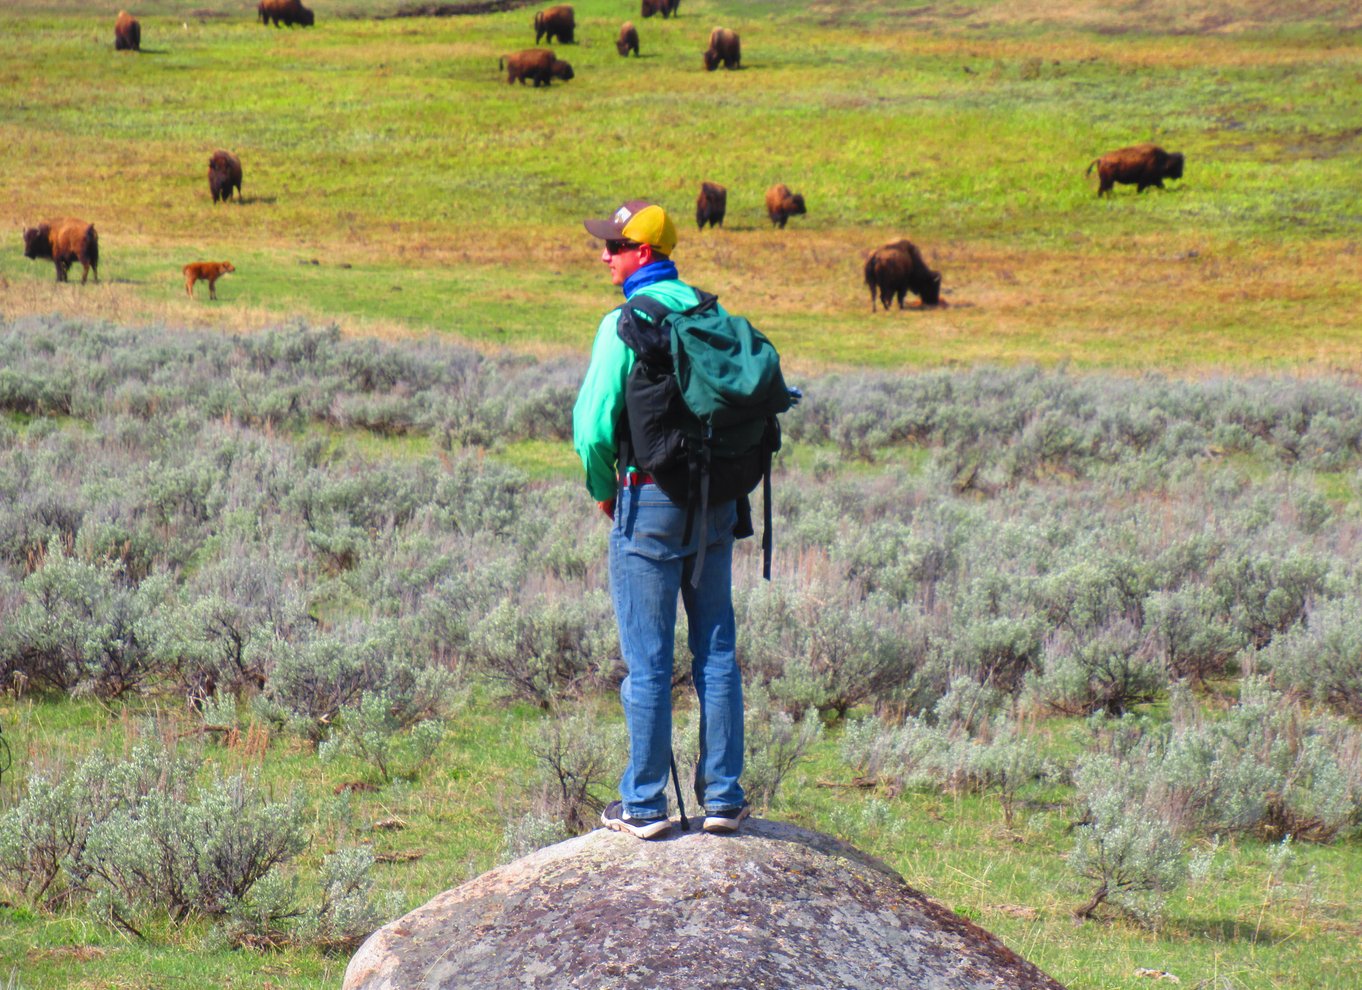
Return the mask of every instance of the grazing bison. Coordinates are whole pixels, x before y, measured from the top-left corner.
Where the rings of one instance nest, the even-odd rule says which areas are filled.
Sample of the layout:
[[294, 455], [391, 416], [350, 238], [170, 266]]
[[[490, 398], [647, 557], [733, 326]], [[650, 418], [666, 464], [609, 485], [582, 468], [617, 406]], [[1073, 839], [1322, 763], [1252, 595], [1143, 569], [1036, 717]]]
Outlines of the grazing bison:
[[239, 203], [241, 200], [242, 169], [239, 159], [234, 155], [222, 149], [214, 152], [209, 161], [208, 177], [213, 203], [229, 201], [234, 187]]
[[766, 191], [765, 199], [766, 209], [771, 220], [781, 229], [785, 227], [788, 217], [807, 214], [803, 194], [795, 194], [783, 183], [778, 183]]
[[140, 52], [140, 23], [126, 11], [120, 11], [117, 17], [115, 25], [115, 49], [119, 51], [127, 50]]
[[650, 17], [657, 13], [661, 13], [664, 19], [676, 15], [679, 7], [679, 0], [642, 0], [641, 13], [644, 18]]
[[1180, 153], [1169, 153], [1154, 144], [1147, 143], [1110, 152], [1091, 162], [1086, 173], [1090, 175], [1094, 166], [1098, 168], [1099, 184], [1098, 197], [1110, 193], [1115, 183], [1137, 185], [1137, 195], [1152, 185], [1163, 190], [1163, 179], [1181, 179], [1184, 167], [1184, 155]]
[[537, 45], [543, 37], [551, 42], [566, 43], [574, 43], [575, 22], [574, 11], [570, 5], [558, 5], [537, 13], [534, 18], [534, 23]]
[[257, 10], [261, 24], [273, 23], [276, 28], [283, 24], [291, 27], [295, 25], [307, 27], [314, 25], [314, 14], [312, 10], [303, 6], [300, 0], [260, 0]]
[[637, 58], [639, 54], [639, 38], [636, 28], [629, 20], [622, 24], [616, 44], [617, 50], [621, 56], [627, 56], [631, 50]]
[[709, 41], [709, 46], [703, 55], [705, 67], [708, 71], [714, 71], [721, 62], [726, 69], [734, 70], [739, 68], [741, 53], [740, 39], [737, 33], [725, 28], [717, 27], [712, 30]]
[[873, 313], [875, 309], [877, 293], [882, 301], [885, 311], [889, 310], [891, 298], [897, 297], [898, 307], [903, 310], [905, 294], [910, 291], [919, 297], [923, 306], [933, 306], [939, 304], [941, 274], [929, 269], [916, 246], [906, 239], [885, 244], [872, 252], [866, 261], [864, 271], [865, 283], [869, 287]]
[[703, 230], [706, 224], [722, 226], [726, 211], [726, 187], [705, 180], [701, 186], [696, 205], [696, 217], [698, 229]]
[[555, 58], [553, 51], [548, 49], [529, 49], [499, 59], [499, 67], [505, 65], [508, 85], [518, 81], [523, 85], [527, 78], [532, 80], [535, 87], [551, 85], [552, 78], [558, 78], [564, 81], [570, 80], [575, 76], [569, 63]]
[[235, 268], [229, 260], [222, 262], [196, 262], [185, 265], [182, 270], [185, 277], [185, 286], [186, 294], [192, 298], [195, 284], [199, 280], [207, 280], [210, 288], [210, 299], [216, 300], [215, 284], [218, 279], [228, 273], [234, 272]]
[[76, 260], [83, 265], [82, 286], [86, 283], [89, 273], [93, 270], [98, 284], [98, 239], [94, 226], [81, 220], [68, 218], [40, 224], [36, 227], [24, 230], [25, 257], [29, 259], [50, 258], [55, 265], [57, 282], [67, 281], [68, 268]]

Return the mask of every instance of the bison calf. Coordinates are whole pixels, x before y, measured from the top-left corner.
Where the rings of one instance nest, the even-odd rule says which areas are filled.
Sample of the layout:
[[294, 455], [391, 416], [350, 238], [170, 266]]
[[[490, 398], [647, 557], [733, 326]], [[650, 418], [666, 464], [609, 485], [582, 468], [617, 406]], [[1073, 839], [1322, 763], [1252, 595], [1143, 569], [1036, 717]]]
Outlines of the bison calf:
[[186, 294], [192, 298], [194, 294], [194, 286], [198, 280], [207, 280], [210, 288], [210, 299], [216, 300], [215, 286], [217, 279], [236, 270], [230, 261], [222, 262], [196, 262], [185, 265], [182, 270], [185, 277], [185, 286]]
[[771, 221], [781, 229], [785, 227], [787, 219], [791, 216], [807, 214], [803, 194], [793, 194], [787, 185], [780, 182], [766, 191], [765, 200], [766, 208]]
[[632, 51], [636, 58], [639, 54], [639, 38], [636, 28], [629, 20], [622, 24], [616, 44], [617, 49], [620, 56], [626, 56]]
[[726, 211], [726, 188], [716, 183], [703, 181], [696, 203], [696, 217], [698, 229], [703, 230], [706, 225], [722, 227]]
[[557, 5], [537, 13], [534, 18], [535, 38], [536, 45], [544, 38], [551, 42], [564, 43], [574, 43], [575, 17], [573, 8], [569, 5]]
[[115, 25], [115, 49], [119, 51], [129, 50], [140, 52], [140, 23], [126, 11], [120, 11], [117, 17]]
[[239, 202], [241, 201], [242, 169], [239, 159], [234, 155], [222, 149], [214, 152], [209, 161], [208, 177], [211, 195], [214, 203], [229, 201], [234, 188]]
[[314, 14], [312, 10], [303, 6], [300, 0], [260, 0], [257, 10], [260, 22], [264, 24], [273, 23], [276, 28], [283, 24], [290, 27], [297, 25], [307, 27], [314, 25]]
[[722, 63], [726, 69], [734, 70], [739, 68], [741, 53], [740, 37], [737, 33], [725, 28], [717, 27], [712, 30], [709, 41], [709, 46], [703, 56], [705, 68], [709, 71], [713, 71]]
[[82, 285], [86, 284], [89, 273], [93, 271], [98, 284], [98, 239], [94, 226], [78, 219], [69, 218], [40, 224], [36, 227], [24, 230], [25, 257], [31, 260], [48, 257], [54, 262], [57, 283], [67, 281], [68, 267], [77, 260], [83, 265]]
[[529, 49], [499, 59], [499, 67], [504, 66], [507, 71], [507, 84], [519, 82], [522, 86], [527, 79], [532, 80], [535, 87], [551, 85], [552, 78], [557, 78], [567, 82], [575, 76], [569, 63], [555, 58], [553, 51], [548, 49]]
[[1093, 167], [1098, 168], [1099, 184], [1098, 196], [1109, 194], [1116, 183], [1137, 185], [1137, 194], [1152, 186], [1164, 189], [1163, 179], [1180, 179], [1183, 174], [1185, 156], [1181, 153], [1170, 153], [1153, 144], [1147, 143], [1110, 152], [1094, 160], [1088, 167], [1086, 174], [1091, 174]]
[[864, 271], [865, 283], [869, 287], [873, 313], [876, 307], [876, 297], [878, 293], [885, 310], [889, 310], [891, 298], [897, 297], [898, 307], [903, 310], [905, 294], [910, 291], [919, 297], [923, 306], [933, 306], [939, 304], [941, 274], [929, 269], [916, 246], [904, 238], [884, 245], [872, 252], [866, 261]]

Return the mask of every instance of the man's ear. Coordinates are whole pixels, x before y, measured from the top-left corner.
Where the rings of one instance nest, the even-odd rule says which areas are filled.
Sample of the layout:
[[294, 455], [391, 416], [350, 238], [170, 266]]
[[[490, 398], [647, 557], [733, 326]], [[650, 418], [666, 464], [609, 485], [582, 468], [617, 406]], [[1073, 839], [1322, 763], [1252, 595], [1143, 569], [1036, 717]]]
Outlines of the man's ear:
[[655, 259], [653, 245], [645, 243], [641, 245], [638, 251], [638, 255], [640, 262], [640, 268], [650, 263]]

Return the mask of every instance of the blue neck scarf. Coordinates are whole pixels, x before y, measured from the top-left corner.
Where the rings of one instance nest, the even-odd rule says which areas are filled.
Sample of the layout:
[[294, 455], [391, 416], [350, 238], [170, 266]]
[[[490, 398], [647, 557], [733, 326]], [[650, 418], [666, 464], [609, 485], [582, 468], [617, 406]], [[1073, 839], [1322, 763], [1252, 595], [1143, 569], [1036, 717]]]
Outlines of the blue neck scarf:
[[670, 259], [660, 258], [639, 269], [626, 279], [621, 288], [626, 299], [645, 286], [661, 281], [678, 279], [678, 272], [676, 266]]

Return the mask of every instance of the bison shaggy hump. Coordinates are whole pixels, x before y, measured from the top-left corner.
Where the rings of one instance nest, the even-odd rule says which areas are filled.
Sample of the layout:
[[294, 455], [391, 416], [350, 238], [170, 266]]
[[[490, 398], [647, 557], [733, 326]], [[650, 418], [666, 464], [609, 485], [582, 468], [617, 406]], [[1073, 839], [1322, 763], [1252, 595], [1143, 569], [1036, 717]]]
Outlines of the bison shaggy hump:
[[1090, 163], [1085, 174], [1090, 174], [1094, 166], [1098, 169], [1099, 183], [1098, 197], [1108, 194], [1116, 183], [1137, 185], [1137, 194], [1152, 186], [1164, 189], [1163, 179], [1180, 179], [1183, 174], [1185, 156], [1181, 153], [1170, 153], [1151, 143], [1147, 143], [1116, 150], [1108, 153]]
[[722, 226], [726, 211], [726, 188], [716, 183], [703, 181], [696, 203], [696, 217], [698, 229], [704, 230], [705, 224]]
[[314, 25], [314, 14], [312, 10], [303, 6], [300, 0], [260, 0], [257, 10], [261, 24], [273, 23], [276, 28], [283, 24], [291, 27], [297, 25], [306, 27]]
[[784, 229], [788, 217], [807, 214], [803, 194], [794, 194], [785, 183], [779, 183], [769, 188], [765, 196], [765, 203], [769, 218], [780, 228]]
[[502, 58], [499, 62], [499, 66], [505, 65], [508, 84], [519, 82], [523, 85], [526, 79], [532, 80], [535, 87], [551, 85], [552, 78], [558, 78], [564, 81], [570, 80], [575, 76], [569, 63], [555, 58], [553, 51], [548, 49], [529, 49]]
[[641, 7], [641, 16], [647, 19], [657, 13], [661, 13], [664, 19], [677, 14], [680, 0], [642, 0]]
[[929, 269], [916, 246], [905, 238], [884, 245], [873, 251], [867, 259], [864, 271], [865, 283], [869, 287], [873, 313], [875, 309], [877, 293], [888, 312], [891, 298], [897, 297], [899, 309], [903, 309], [905, 294], [910, 291], [919, 297], [923, 306], [933, 306], [939, 303], [941, 274]]
[[712, 30], [709, 41], [709, 45], [703, 56], [706, 69], [713, 72], [721, 62], [726, 69], [733, 70], [738, 69], [741, 57], [741, 47], [739, 35], [735, 32], [726, 28], [717, 27]]
[[574, 43], [575, 17], [573, 8], [569, 5], [557, 5], [535, 14], [534, 23], [536, 45], [544, 38], [551, 42], [564, 43]]
[[637, 58], [639, 54], [639, 39], [636, 27], [629, 20], [621, 25], [619, 35], [616, 41], [616, 46], [620, 56], [627, 56], [631, 50]]
[[115, 25], [115, 49], [121, 51], [125, 50], [140, 51], [140, 23], [126, 11], [120, 11], [117, 17]]
[[68, 218], [40, 224], [36, 227], [24, 230], [25, 257], [32, 260], [49, 257], [53, 262], [56, 270], [56, 282], [67, 281], [68, 267], [77, 260], [83, 265], [82, 285], [86, 283], [89, 273], [93, 270], [98, 284], [98, 238], [93, 226], [80, 219]]
[[239, 201], [241, 201], [242, 167], [238, 157], [224, 150], [216, 150], [209, 159], [208, 177], [211, 195], [214, 203], [221, 201], [226, 202], [230, 199], [234, 187]]

